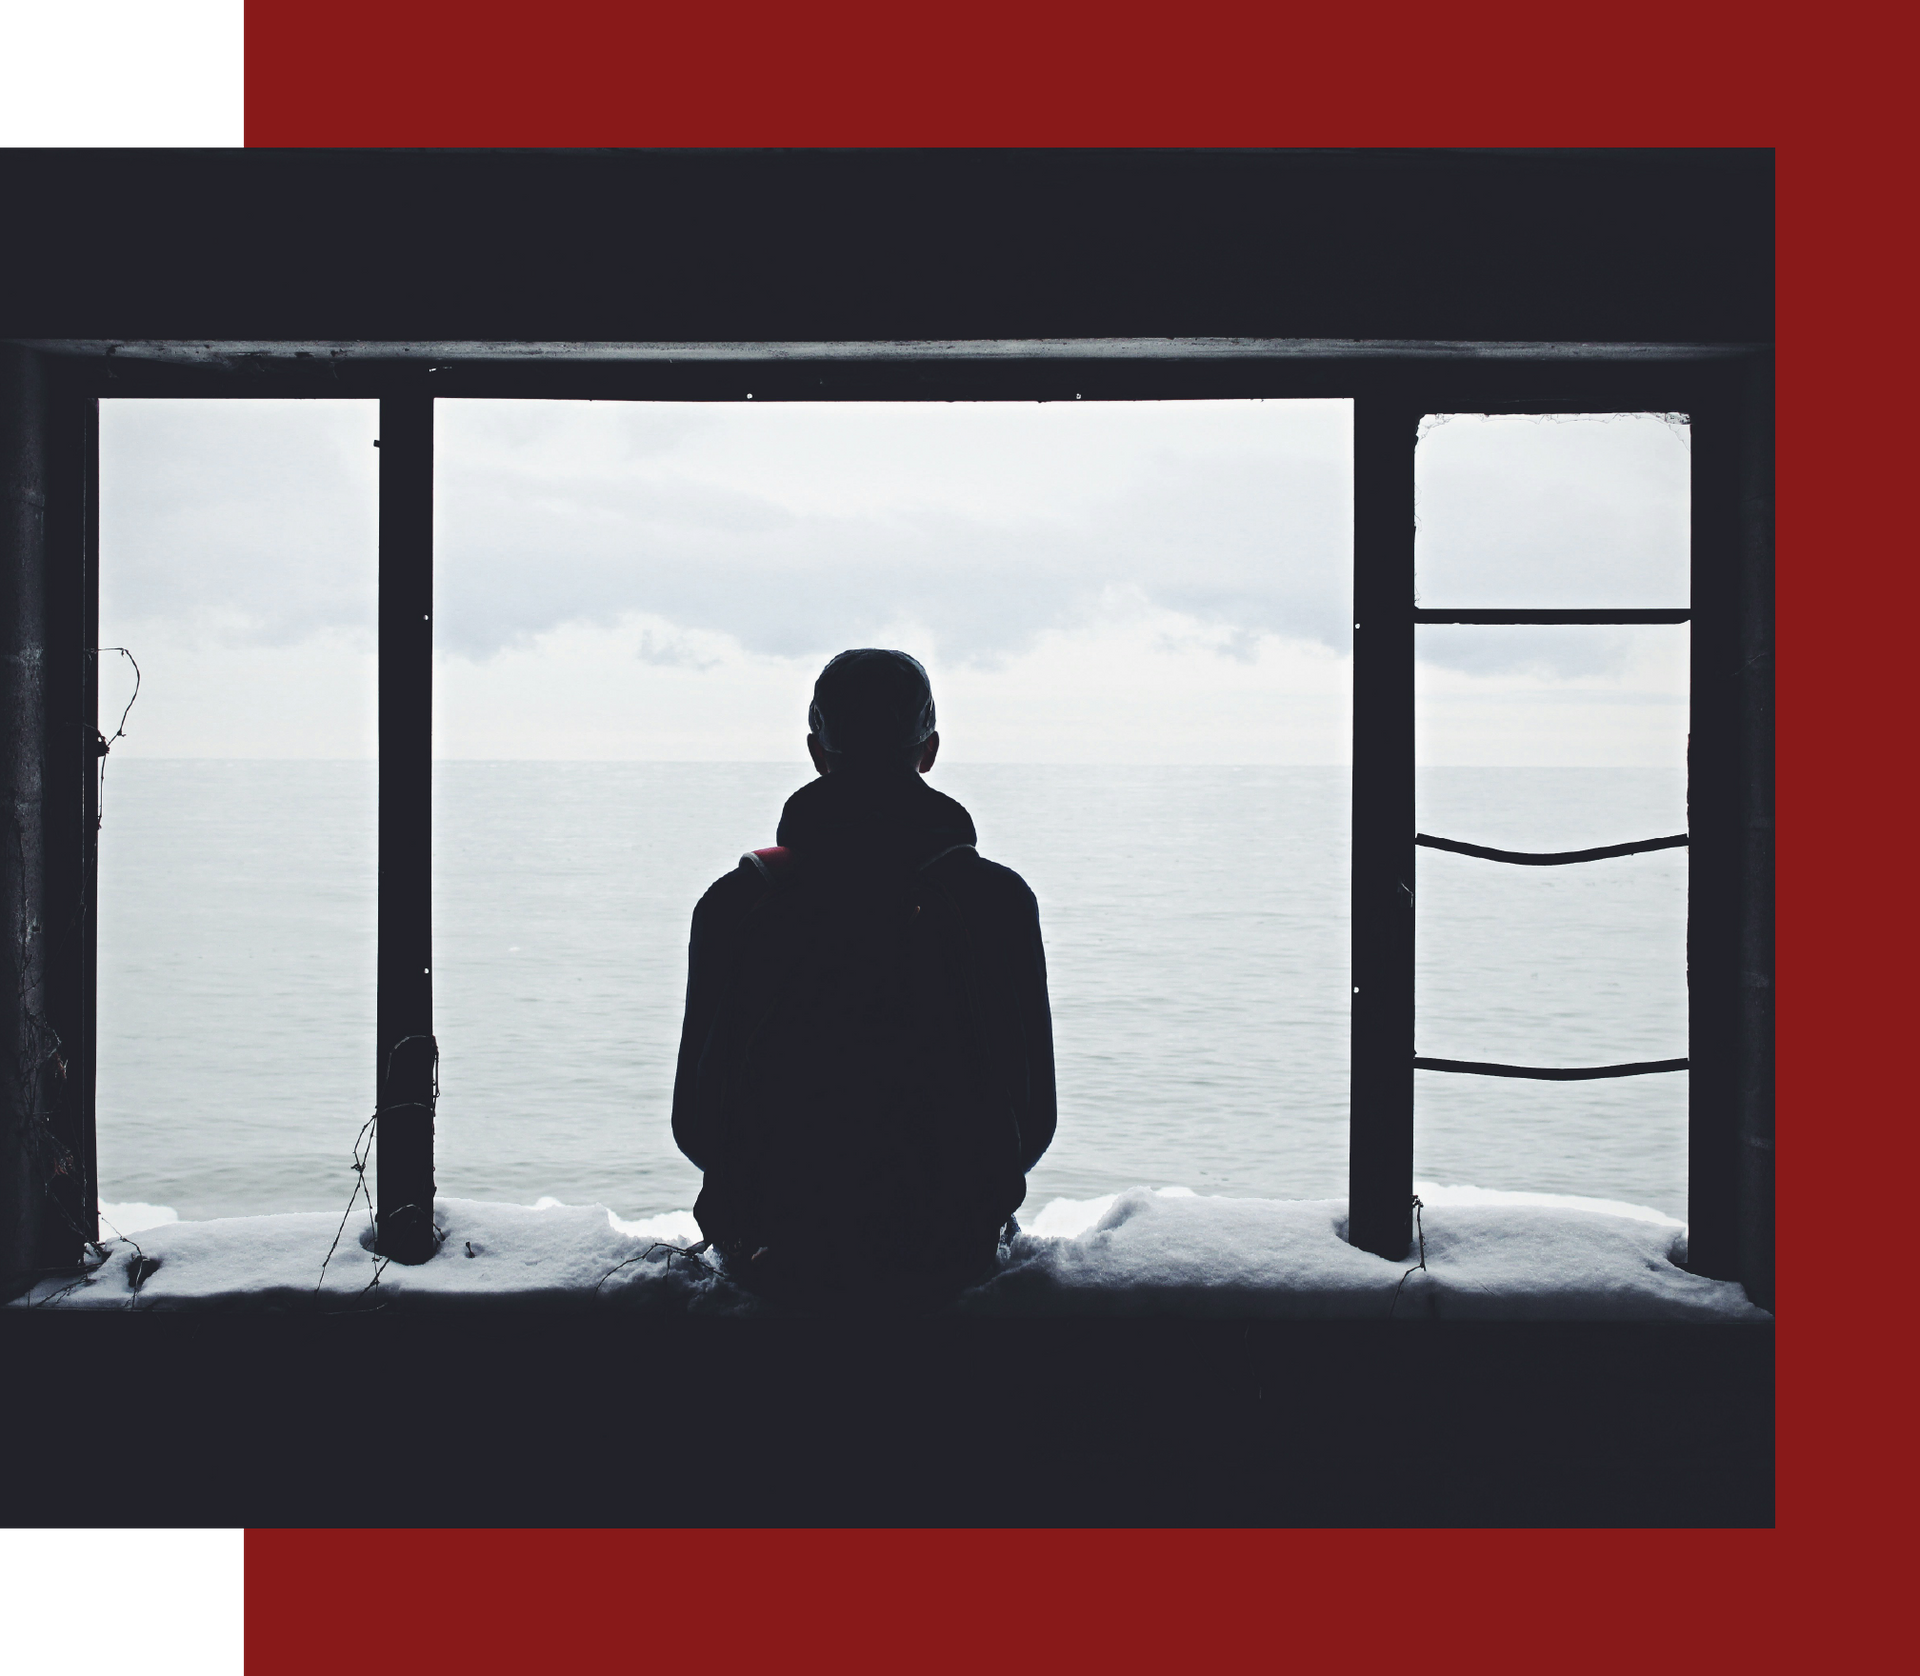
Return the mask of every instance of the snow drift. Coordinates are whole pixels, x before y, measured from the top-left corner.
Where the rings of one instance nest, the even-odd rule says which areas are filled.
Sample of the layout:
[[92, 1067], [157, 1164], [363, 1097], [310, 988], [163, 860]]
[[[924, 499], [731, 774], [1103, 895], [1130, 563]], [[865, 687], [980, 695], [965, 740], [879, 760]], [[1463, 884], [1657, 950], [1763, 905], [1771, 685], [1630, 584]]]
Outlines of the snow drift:
[[[1421, 1184], [1426, 1268], [1386, 1261], [1344, 1243], [1344, 1201], [1204, 1198], [1182, 1188], [1139, 1188], [1089, 1201], [1054, 1200], [1032, 1216], [995, 1277], [960, 1298], [955, 1309], [974, 1315], [1182, 1315], [1281, 1318], [1765, 1321], [1738, 1285], [1686, 1272], [1684, 1226], [1650, 1209], [1600, 1200]], [[85, 1275], [43, 1282], [13, 1306], [46, 1309], [348, 1311], [389, 1307], [529, 1306], [729, 1315], [761, 1313], [768, 1307], [730, 1283], [707, 1256], [683, 1254], [700, 1236], [690, 1211], [630, 1222], [599, 1206], [568, 1206], [546, 1198], [533, 1207], [448, 1198], [435, 1202], [444, 1242], [433, 1260], [412, 1269], [374, 1258], [365, 1219], [350, 1225], [327, 1257], [341, 1218], [326, 1212], [187, 1222], [162, 1220], [107, 1243], [107, 1260]], [[823, 1215], [820, 1240], [825, 1260], [859, 1263], [858, 1227]]]

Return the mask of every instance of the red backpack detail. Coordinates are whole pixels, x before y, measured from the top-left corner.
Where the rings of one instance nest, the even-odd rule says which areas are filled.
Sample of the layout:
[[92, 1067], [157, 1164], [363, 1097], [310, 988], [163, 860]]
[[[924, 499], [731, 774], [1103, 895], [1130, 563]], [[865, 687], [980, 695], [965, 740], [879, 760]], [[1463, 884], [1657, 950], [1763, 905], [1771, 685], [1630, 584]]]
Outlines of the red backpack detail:
[[787, 847], [777, 845], [749, 851], [742, 858], [742, 864], [750, 864], [769, 882], [776, 881], [792, 869], [792, 851]]

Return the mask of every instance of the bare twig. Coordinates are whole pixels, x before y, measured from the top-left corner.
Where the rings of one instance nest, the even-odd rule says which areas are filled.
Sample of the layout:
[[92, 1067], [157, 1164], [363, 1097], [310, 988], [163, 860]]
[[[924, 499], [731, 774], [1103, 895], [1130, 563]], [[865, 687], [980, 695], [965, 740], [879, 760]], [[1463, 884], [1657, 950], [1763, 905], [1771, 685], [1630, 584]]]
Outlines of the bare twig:
[[665, 1242], [654, 1242], [639, 1253], [629, 1257], [608, 1270], [596, 1284], [595, 1292], [596, 1297], [606, 1282], [613, 1275], [633, 1263], [643, 1261], [654, 1252], [663, 1250], [669, 1253], [667, 1264], [671, 1269], [672, 1257], [676, 1255], [693, 1259], [702, 1272], [711, 1276], [716, 1272], [710, 1265], [700, 1261], [701, 1255], [710, 1248], [711, 1241], [703, 1239], [691, 1247], [681, 1248]]
[[1416, 1230], [1418, 1242], [1418, 1262], [1404, 1273], [1397, 1284], [1389, 1307], [1388, 1318], [1391, 1319], [1402, 1289], [1413, 1273], [1427, 1270], [1424, 1246], [1424, 1236], [1421, 1218], [1423, 1203], [1417, 1194], [1411, 1200], [1416, 1219]]

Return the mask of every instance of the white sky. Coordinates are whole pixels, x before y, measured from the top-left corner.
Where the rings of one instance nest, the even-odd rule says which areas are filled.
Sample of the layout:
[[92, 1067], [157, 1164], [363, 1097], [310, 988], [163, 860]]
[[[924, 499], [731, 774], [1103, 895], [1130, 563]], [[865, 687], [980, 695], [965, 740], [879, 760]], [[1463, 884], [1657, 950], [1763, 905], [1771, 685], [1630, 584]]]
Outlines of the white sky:
[[[437, 404], [436, 745], [442, 757], [804, 760], [805, 705], [819, 665], [849, 644], [900, 645], [929, 665], [950, 759], [1341, 763], [1349, 758], [1351, 411], [1347, 402], [823, 404], [441, 403]], [[373, 754], [376, 403], [119, 401], [102, 404], [102, 642], [132, 647], [146, 680], [122, 750], [155, 757], [347, 757]], [[1686, 604], [1688, 459], [1685, 427], [1644, 415], [1575, 422], [1457, 418], [1430, 427], [1418, 451], [1422, 604]], [[1685, 735], [1685, 629], [1421, 629], [1421, 739], [1427, 763], [1679, 765]], [[111, 658], [102, 664], [102, 710], [111, 728], [127, 679]]]

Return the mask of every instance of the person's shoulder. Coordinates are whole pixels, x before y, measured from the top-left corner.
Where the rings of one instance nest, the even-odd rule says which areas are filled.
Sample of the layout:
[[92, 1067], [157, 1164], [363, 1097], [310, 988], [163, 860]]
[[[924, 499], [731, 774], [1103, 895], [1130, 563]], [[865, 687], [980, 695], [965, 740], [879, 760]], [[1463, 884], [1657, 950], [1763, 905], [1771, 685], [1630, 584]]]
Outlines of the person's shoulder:
[[696, 917], [724, 916], [749, 907], [761, 897], [769, 887], [769, 873], [764, 865], [756, 865], [752, 853], [744, 856], [734, 868], [714, 881], [702, 895], [695, 909]]
[[1038, 909], [1034, 894], [1021, 874], [1010, 867], [986, 858], [971, 846], [956, 846], [954, 851], [930, 864], [934, 868], [943, 868], [954, 885], [981, 899]]
[[1022, 875], [1010, 867], [982, 856], [976, 853], [978, 872], [982, 879], [991, 882], [992, 887], [1009, 893], [1031, 897], [1033, 893]]

